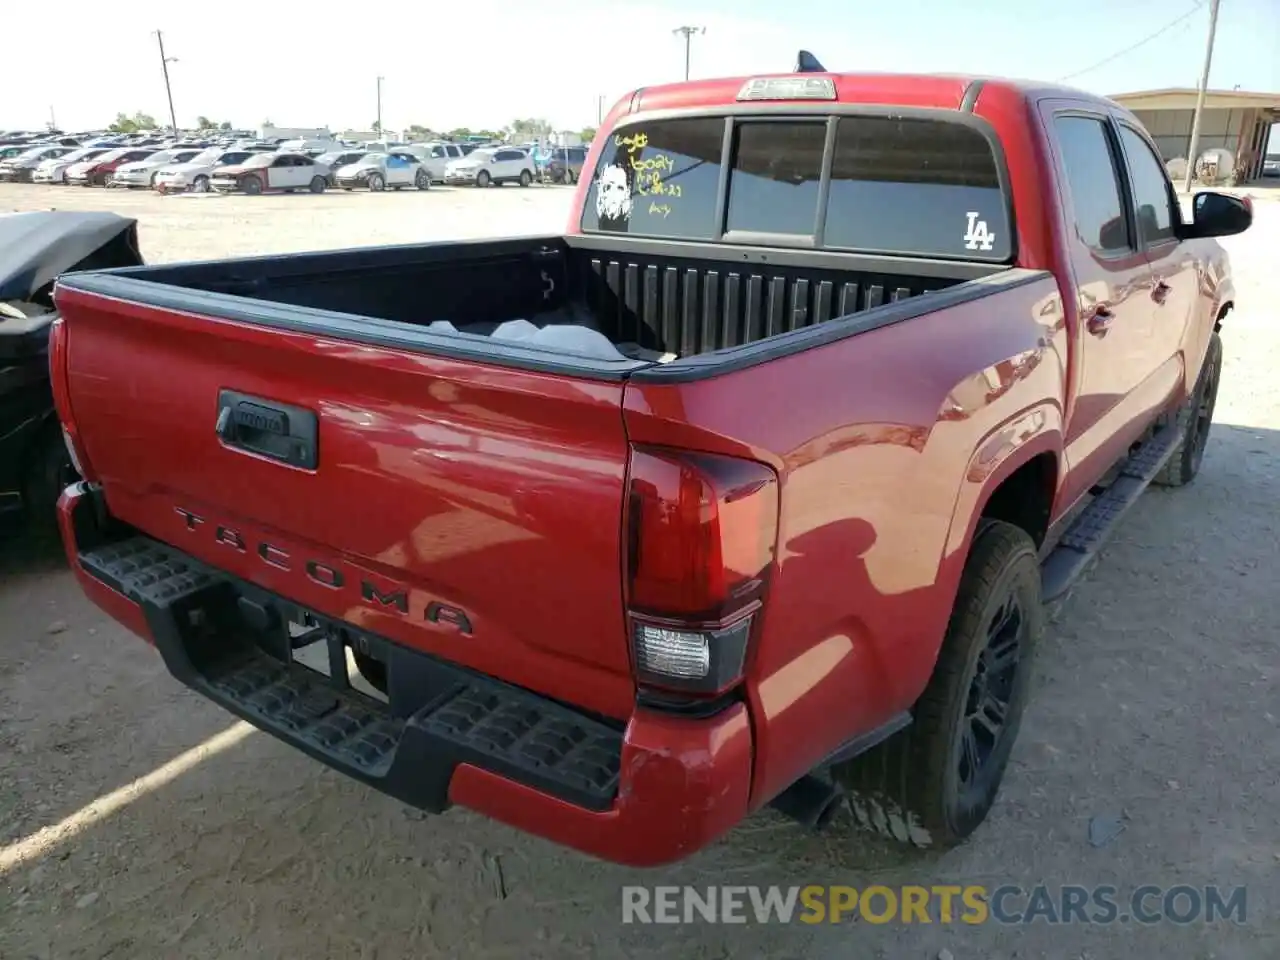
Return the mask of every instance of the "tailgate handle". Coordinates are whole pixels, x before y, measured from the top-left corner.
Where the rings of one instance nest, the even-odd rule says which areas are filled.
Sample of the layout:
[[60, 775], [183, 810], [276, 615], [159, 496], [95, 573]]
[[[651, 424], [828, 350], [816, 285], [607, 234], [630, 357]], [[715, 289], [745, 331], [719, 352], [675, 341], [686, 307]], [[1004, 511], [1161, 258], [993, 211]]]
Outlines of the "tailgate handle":
[[219, 391], [215, 431], [225, 446], [259, 455], [299, 468], [314, 469], [318, 468], [318, 422], [315, 412], [294, 406], [275, 402], [230, 390], [224, 389]]

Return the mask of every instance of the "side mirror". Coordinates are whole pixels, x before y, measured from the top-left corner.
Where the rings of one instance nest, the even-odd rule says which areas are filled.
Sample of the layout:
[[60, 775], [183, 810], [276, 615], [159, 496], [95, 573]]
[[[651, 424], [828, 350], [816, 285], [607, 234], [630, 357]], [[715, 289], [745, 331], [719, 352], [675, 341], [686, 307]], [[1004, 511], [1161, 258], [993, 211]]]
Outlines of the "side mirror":
[[1249, 199], [1212, 191], [1203, 191], [1195, 195], [1192, 203], [1193, 219], [1191, 224], [1183, 226], [1179, 233], [1182, 239], [1229, 236], [1241, 233], [1251, 226], [1253, 215], [1252, 203]]

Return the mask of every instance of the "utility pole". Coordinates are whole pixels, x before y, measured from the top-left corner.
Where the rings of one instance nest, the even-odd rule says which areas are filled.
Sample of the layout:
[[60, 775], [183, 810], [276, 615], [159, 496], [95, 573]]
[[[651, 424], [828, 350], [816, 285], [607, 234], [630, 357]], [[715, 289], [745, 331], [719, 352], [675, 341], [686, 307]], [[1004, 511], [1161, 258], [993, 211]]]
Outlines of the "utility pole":
[[1201, 123], [1211, 67], [1219, 8], [1219, 0], [1210, 0], [1210, 22], [1203, 70], [1199, 86], [1192, 127], [1187, 169], [1184, 187], [1185, 192], [1190, 193], [1195, 176], [1198, 156]]
[[694, 34], [705, 34], [706, 27], [685, 26], [681, 26], [672, 31], [673, 35], [683, 35], [685, 42], [685, 66], [684, 79], [688, 82], [690, 75], [690, 59], [691, 39]]
[[176, 115], [174, 110], [168, 66], [168, 62], [177, 62], [177, 58], [166, 58], [163, 42], [162, 32], [159, 30], [153, 31], [157, 37], [158, 42], [164, 80], [168, 102], [172, 129], [175, 136], [179, 133], [176, 121]]
[[384, 78], [381, 76], [377, 76], [377, 115], [376, 124], [378, 137], [383, 139], [382, 118], [382, 85]]
[[602, 124], [603, 120], [604, 95], [598, 95], [597, 100], [597, 128]]
[[53, 105], [50, 105], [49, 109], [50, 113], [49, 129], [52, 131], [57, 129], [56, 119]]

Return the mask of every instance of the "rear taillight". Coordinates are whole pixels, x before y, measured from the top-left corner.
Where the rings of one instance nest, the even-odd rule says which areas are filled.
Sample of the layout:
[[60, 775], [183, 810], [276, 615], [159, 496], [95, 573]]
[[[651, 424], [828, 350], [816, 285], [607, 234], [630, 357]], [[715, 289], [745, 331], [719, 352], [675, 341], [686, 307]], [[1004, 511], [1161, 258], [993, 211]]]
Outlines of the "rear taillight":
[[632, 450], [629, 471], [627, 534], [628, 609], [635, 669], [640, 684], [707, 695], [723, 693], [741, 680], [748, 647], [765, 598], [776, 551], [778, 506], [777, 477], [770, 468], [755, 462], [715, 455], [639, 447]]
[[64, 317], [58, 316], [51, 325], [49, 347], [50, 376], [55, 407], [61, 425], [64, 442], [75, 469], [85, 480], [95, 480], [82, 444], [79, 439], [71, 407], [67, 364], [68, 342]]

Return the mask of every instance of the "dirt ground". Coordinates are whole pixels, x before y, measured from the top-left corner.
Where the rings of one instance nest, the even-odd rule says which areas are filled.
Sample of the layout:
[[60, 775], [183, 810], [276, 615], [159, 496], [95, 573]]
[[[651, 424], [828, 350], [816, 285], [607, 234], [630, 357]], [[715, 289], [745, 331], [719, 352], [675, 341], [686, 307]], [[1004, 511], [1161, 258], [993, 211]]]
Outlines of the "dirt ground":
[[[770, 814], [752, 819], [723, 842], [677, 867], [641, 872], [596, 862], [460, 810], [429, 819], [317, 765], [265, 735], [247, 730], [169, 678], [156, 655], [85, 601], [57, 553], [14, 534], [0, 548], [0, 958], [533, 958], [737, 958], [1043, 960], [1166, 957], [1182, 960], [1266, 960], [1280, 956], [1280, 715], [1276, 572], [1280, 567], [1280, 276], [1280, 203], [1260, 203], [1254, 231], [1231, 241], [1241, 306], [1225, 326], [1226, 373], [1203, 472], [1191, 488], [1147, 494], [1048, 636], [1039, 657], [1034, 696], [999, 804], [971, 843], [943, 855], [908, 854], [853, 833], [845, 821], [815, 837]], [[622, 925], [621, 886], [629, 884], [1020, 884], [1247, 886], [1244, 924], [980, 925]], [[139, 216], [145, 255], [162, 260], [559, 229], [568, 211], [569, 192], [550, 188], [312, 197], [184, 199], [70, 189], [0, 186], [0, 209], [109, 208]], [[1090, 845], [1089, 824], [1094, 818], [1118, 818], [1124, 831], [1101, 847]]]

